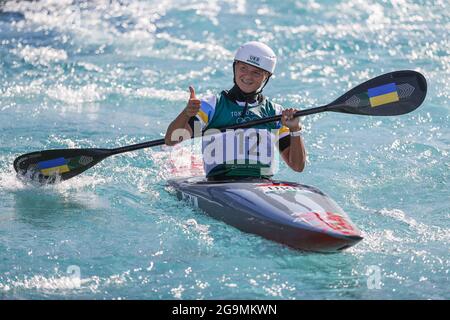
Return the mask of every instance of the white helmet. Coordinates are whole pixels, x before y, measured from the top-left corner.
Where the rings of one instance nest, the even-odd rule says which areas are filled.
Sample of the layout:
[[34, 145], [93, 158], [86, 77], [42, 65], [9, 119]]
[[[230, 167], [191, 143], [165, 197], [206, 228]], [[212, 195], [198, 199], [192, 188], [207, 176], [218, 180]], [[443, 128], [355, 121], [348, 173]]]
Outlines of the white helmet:
[[255, 41], [251, 41], [244, 44], [238, 49], [235, 55], [235, 61], [240, 61], [254, 66], [269, 72], [271, 75], [274, 72], [276, 64], [276, 56], [272, 49], [266, 45], [260, 42]]

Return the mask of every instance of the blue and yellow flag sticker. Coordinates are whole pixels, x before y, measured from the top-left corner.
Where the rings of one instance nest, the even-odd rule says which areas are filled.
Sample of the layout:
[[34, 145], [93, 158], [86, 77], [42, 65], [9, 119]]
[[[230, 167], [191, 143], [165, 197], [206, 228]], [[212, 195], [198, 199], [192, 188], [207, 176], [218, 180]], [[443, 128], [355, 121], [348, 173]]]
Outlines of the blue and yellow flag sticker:
[[40, 161], [42, 162], [37, 163], [37, 166], [40, 171], [43, 175], [48, 176], [56, 174], [61, 174], [67, 172], [71, 171], [70, 170], [67, 164], [68, 162], [65, 158], [61, 157], [62, 158], [58, 158], [45, 161]]
[[395, 83], [391, 83], [377, 87], [369, 89], [368, 90], [368, 94], [371, 107], [374, 107], [394, 102], [399, 101], [399, 95], [398, 97], [397, 87]]

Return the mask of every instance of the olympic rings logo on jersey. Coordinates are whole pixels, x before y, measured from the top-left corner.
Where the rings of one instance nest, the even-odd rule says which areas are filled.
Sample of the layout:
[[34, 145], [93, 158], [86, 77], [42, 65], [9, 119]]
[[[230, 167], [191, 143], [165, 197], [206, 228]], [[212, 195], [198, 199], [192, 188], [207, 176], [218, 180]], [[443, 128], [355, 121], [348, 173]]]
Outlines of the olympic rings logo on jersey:
[[236, 120], [236, 124], [238, 124], [245, 123], [251, 121], [260, 119], [257, 117], [252, 117], [246, 116], [248, 117], [238, 117]]

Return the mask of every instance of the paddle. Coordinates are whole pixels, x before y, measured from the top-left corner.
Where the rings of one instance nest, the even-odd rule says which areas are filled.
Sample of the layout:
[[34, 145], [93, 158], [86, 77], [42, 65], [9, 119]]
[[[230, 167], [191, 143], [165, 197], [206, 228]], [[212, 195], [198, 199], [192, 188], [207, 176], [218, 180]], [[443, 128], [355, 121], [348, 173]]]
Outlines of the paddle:
[[[294, 115], [302, 116], [329, 111], [334, 112], [375, 116], [388, 116], [406, 114], [418, 108], [424, 100], [427, 92], [427, 84], [423, 75], [414, 71], [405, 70], [388, 73], [372, 79], [355, 87], [328, 105], [299, 111]], [[22, 155], [15, 159], [14, 167], [19, 176], [24, 176], [41, 183], [52, 183], [69, 179], [85, 171], [109, 156], [136, 150], [165, 144], [164, 139], [160, 139], [113, 149], [100, 149], [96, 148], [82, 149], [63, 149], [39, 151]], [[280, 120], [282, 115], [278, 115], [240, 124], [217, 128], [223, 131], [230, 129], [245, 128]]]

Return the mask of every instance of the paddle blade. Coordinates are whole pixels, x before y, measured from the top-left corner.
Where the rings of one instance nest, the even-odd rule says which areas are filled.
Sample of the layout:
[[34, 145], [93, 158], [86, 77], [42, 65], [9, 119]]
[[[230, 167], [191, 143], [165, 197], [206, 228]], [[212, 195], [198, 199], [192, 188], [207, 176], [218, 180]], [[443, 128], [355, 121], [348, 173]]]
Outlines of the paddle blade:
[[420, 106], [426, 97], [427, 89], [427, 85], [425, 77], [416, 71], [405, 70], [403, 71], [396, 71], [379, 76], [357, 86], [327, 106], [327, 111], [366, 115], [381, 116], [389, 116], [405, 114], [414, 110]]
[[15, 159], [14, 163], [14, 167], [19, 176], [44, 184], [49, 184], [69, 179], [81, 173], [90, 168], [111, 154], [110, 150], [106, 149], [61, 149], [59, 150], [49, 150], [24, 154]]

